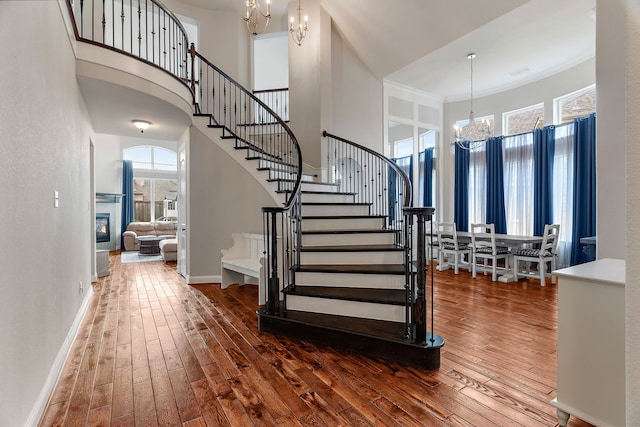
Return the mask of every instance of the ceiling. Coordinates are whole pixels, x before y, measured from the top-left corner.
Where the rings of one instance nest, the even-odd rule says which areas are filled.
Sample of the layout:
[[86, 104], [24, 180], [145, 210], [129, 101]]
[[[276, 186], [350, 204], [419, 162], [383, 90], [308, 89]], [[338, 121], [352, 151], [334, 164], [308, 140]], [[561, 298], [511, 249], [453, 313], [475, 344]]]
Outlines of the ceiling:
[[[332, 17], [334, 27], [376, 78], [440, 96], [446, 102], [469, 99], [469, 62], [465, 56], [473, 51], [478, 55], [474, 62], [474, 96], [479, 97], [531, 82], [575, 65], [595, 55], [595, 0], [374, 0], [301, 0], [303, 10], [307, 1], [318, 1]], [[158, 139], [177, 140], [190, 121], [184, 113], [148, 95], [90, 79], [78, 78], [85, 98], [96, 132]], [[209, 9], [233, 10], [242, 16], [245, 0], [176, 0]], [[272, 23], [286, 22], [288, 0], [271, 0]], [[133, 118], [149, 120], [155, 124], [142, 135], [130, 124]], [[282, 26], [270, 25], [271, 31], [280, 31]]]
[[[474, 64], [474, 96], [482, 96], [525, 84], [558, 72], [595, 56], [595, 0], [440, 0], [316, 0], [329, 13], [337, 30], [375, 77], [440, 96], [446, 101], [465, 99], [469, 96], [470, 63], [465, 57], [472, 52], [477, 54]], [[211, 9], [234, 10], [239, 14], [244, 14], [244, 0], [179, 0], [185, 3]], [[272, 21], [283, 22], [282, 15], [287, 13], [288, 0], [271, 0]], [[274, 25], [269, 28], [277, 31], [281, 29]]]

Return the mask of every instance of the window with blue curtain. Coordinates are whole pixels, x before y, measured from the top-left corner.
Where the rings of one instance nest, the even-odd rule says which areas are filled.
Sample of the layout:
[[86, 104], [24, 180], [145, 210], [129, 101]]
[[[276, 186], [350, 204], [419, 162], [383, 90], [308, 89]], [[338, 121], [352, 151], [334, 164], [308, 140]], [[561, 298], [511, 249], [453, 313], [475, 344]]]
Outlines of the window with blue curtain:
[[534, 174], [534, 227], [533, 232], [535, 236], [542, 236], [544, 231], [545, 225], [554, 223], [553, 212], [553, 166], [555, 142], [555, 126], [549, 126], [541, 129], [534, 129], [533, 134]]
[[468, 142], [462, 142], [463, 147], [466, 143], [465, 149], [456, 144], [455, 146], [454, 181], [454, 220], [456, 227], [459, 231], [469, 231], [469, 186], [470, 162], [470, 152]]
[[425, 207], [433, 207], [433, 186], [434, 182], [433, 175], [433, 158], [434, 148], [429, 148], [419, 153], [418, 160], [419, 158], [419, 196], [418, 205]]
[[130, 160], [123, 160], [122, 181], [122, 192], [123, 196], [121, 204], [121, 250], [124, 250], [124, 241], [123, 236], [129, 224], [134, 221], [134, 202], [133, 179], [133, 162]]
[[573, 265], [591, 261], [592, 257], [588, 254], [581, 250], [580, 238], [596, 236], [596, 127], [595, 112], [584, 118], [578, 118], [574, 120], [575, 133], [574, 138], [574, 168], [573, 217], [571, 263]]
[[503, 184], [504, 175], [502, 145], [502, 137], [491, 137], [486, 142], [486, 177], [487, 181], [486, 200], [486, 223], [495, 225], [495, 233], [506, 234], [507, 232], [504, 196], [504, 182]]
[[[399, 198], [397, 193], [398, 191], [398, 187], [401, 183], [400, 178], [394, 171], [389, 168], [388, 178], [389, 198], [389, 221], [392, 221], [400, 217], [401, 213], [400, 211], [402, 202]], [[403, 157], [390, 159], [399, 166], [399, 168], [403, 170], [408, 177], [411, 184], [413, 185], [412, 181], [413, 173], [413, 156], [407, 156]], [[413, 199], [410, 204], [413, 205]]]
[[558, 246], [558, 267], [564, 267], [592, 260], [591, 256], [582, 251], [580, 238], [595, 236], [596, 218], [595, 117], [595, 113], [576, 120], [570, 125], [549, 126], [527, 133], [507, 137], [491, 138], [484, 144], [472, 150], [455, 146], [454, 220], [461, 231], [467, 231], [469, 222], [488, 222], [496, 224], [496, 232], [531, 235], [541, 235], [545, 224], [555, 223], [560, 225], [560, 236]]

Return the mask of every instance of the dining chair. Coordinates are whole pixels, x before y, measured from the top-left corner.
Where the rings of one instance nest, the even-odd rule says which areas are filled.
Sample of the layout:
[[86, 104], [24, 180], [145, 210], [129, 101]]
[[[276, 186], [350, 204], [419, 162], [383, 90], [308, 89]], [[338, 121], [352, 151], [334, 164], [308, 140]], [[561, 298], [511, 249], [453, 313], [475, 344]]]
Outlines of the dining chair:
[[495, 228], [494, 224], [471, 224], [472, 271], [472, 277], [476, 279], [477, 263], [477, 259], [480, 258], [484, 260], [482, 268], [486, 276], [488, 269], [488, 260], [492, 261], [491, 269], [492, 273], [492, 281], [497, 281], [498, 260], [503, 259], [505, 264], [505, 269], [508, 269], [508, 259], [510, 255], [509, 247], [496, 246]]
[[459, 273], [459, 269], [463, 264], [465, 254], [468, 262], [471, 251], [468, 244], [459, 242], [458, 239], [456, 225], [455, 223], [437, 223], [437, 235], [439, 247], [438, 254], [438, 270], [442, 270], [444, 266], [444, 257], [447, 256], [448, 263], [450, 258], [446, 255], [452, 255], [455, 275]]
[[437, 222], [432, 220], [433, 221], [425, 221], [425, 231], [428, 245], [431, 251], [430, 256], [431, 259], [439, 259], [438, 255], [439, 251], [439, 241], [437, 235]]
[[[546, 224], [544, 230], [542, 243], [540, 248], [530, 249], [520, 249], [514, 252], [514, 264], [513, 268], [514, 272], [514, 279], [517, 281], [519, 277], [529, 277], [539, 275], [541, 286], [545, 286], [545, 277], [552, 277], [552, 283], [555, 283], [555, 278], [551, 273], [556, 267], [556, 260], [557, 256], [556, 249], [558, 244], [560, 224]], [[525, 272], [520, 271], [520, 262], [536, 262], [538, 271], [535, 273], [530, 272], [528, 268]], [[547, 274], [547, 266], [550, 262], [550, 269]]]

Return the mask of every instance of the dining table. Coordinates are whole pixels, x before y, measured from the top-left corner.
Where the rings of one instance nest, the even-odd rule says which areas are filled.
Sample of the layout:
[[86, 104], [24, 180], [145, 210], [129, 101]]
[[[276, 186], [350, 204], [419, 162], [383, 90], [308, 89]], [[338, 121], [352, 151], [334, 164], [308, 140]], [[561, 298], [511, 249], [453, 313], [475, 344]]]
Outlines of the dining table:
[[[526, 248], [531, 248], [542, 243], [543, 237], [539, 236], [518, 235], [497, 233], [495, 234], [496, 246], [509, 247], [512, 253], [515, 250]], [[508, 272], [498, 277], [498, 281], [507, 283], [516, 281], [516, 276], [514, 271], [510, 270]], [[471, 243], [471, 232], [465, 231], [457, 231], [458, 241], [462, 243]], [[509, 264], [513, 269], [513, 257], [509, 256]], [[439, 266], [438, 270], [442, 271], [447, 269], [447, 266]]]

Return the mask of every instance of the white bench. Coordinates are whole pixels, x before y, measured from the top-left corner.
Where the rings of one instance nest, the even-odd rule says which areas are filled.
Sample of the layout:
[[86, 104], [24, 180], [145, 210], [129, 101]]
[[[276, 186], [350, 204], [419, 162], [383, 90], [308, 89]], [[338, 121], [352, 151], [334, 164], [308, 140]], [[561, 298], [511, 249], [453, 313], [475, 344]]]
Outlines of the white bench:
[[243, 285], [247, 283], [256, 284], [256, 280], [247, 279], [247, 276], [257, 280], [259, 291], [259, 305], [265, 304], [265, 292], [263, 280], [263, 267], [262, 262], [264, 259], [264, 237], [262, 234], [240, 233], [234, 233], [232, 236], [234, 242], [232, 247], [228, 249], [222, 249], [221, 268], [221, 288], [224, 289], [233, 284], [238, 284]]

